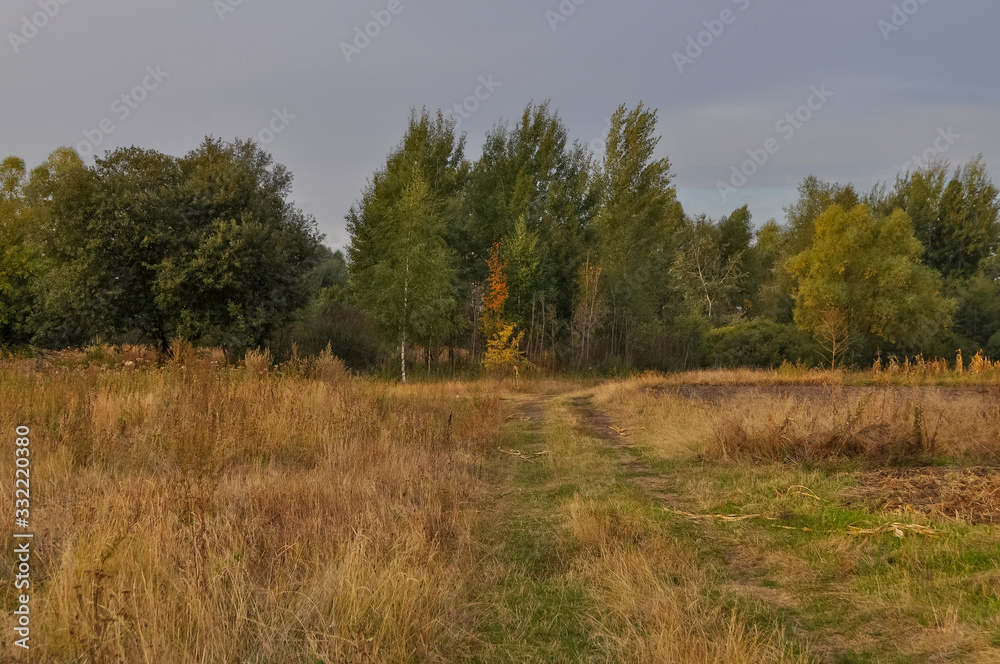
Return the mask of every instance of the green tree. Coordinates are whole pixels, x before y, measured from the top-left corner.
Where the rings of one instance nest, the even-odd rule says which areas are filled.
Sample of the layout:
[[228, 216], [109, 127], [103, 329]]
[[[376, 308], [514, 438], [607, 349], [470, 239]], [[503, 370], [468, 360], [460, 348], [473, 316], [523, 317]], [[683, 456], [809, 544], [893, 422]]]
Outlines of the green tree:
[[30, 241], [31, 213], [24, 196], [27, 175], [25, 163], [20, 158], [10, 157], [0, 162], [0, 346], [13, 343], [25, 343], [29, 337], [26, 321], [33, 304], [32, 284], [40, 267], [38, 255]]
[[846, 321], [850, 346], [856, 358], [861, 353], [872, 354], [881, 347], [897, 348], [907, 352], [915, 352], [940, 331], [950, 326], [955, 304], [940, 295], [941, 282], [938, 274], [921, 263], [922, 247], [914, 235], [908, 215], [899, 210], [886, 217], [878, 217], [866, 206], [858, 205], [848, 211], [835, 204], [815, 219], [813, 245], [789, 260], [788, 268], [796, 281], [795, 302], [795, 321], [801, 329], [819, 338], [828, 338], [837, 331], [829, 329], [828, 321]]
[[672, 260], [671, 237], [683, 224], [683, 211], [671, 181], [670, 163], [667, 158], [655, 159], [654, 153], [660, 137], [655, 136], [657, 114], [641, 104], [630, 112], [623, 105], [613, 114], [604, 158], [596, 177], [602, 204], [594, 223], [610, 312], [609, 328], [612, 353], [627, 361], [632, 360], [641, 329], [657, 322], [667, 289], [665, 285]]
[[754, 237], [752, 225], [752, 216], [747, 205], [745, 205], [728, 216], [721, 219], [718, 224], [720, 259], [724, 262], [744, 259], [750, 251]]
[[315, 260], [321, 237], [312, 220], [288, 202], [292, 176], [252, 141], [225, 142], [209, 138], [196, 150], [181, 159], [138, 148], [120, 149], [97, 159], [94, 166], [88, 169], [72, 150], [59, 150], [33, 174], [27, 190], [37, 217], [37, 232], [49, 268], [39, 286], [39, 306], [34, 318], [36, 343], [58, 347], [88, 341], [97, 336], [113, 341], [158, 343], [164, 350], [175, 336], [237, 352], [263, 343], [307, 299], [303, 279]]
[[698, 310], [710, 321], [717, 322], [723, 317], [737, 311], [736, 302], [745, 275], [742, 270], [743, 258], [745, 249], [732, 251], [732, 246], [724, 248], [722, 236], [723, 227], [714, 225], [708, 218], [700, 217], [684, 226], [678, 234], [680, 246], [671, 270], [671, 277], [682, 286], [684, 299], [698, 303]]
[[954, 330], [959, 336], [968, 340], [970, 346], [984, 348], [993, 334], [1000, 331], [1000, 281], [991, 278], [982, 270], [967, 279], [946, 279], [945, 292], [957, 301], [958, 305], [954, 322]]
[[[208, 137], [198, 148], [177, 161], [182, 174], [180, 227], [160, 225], [158, 233], [177, 236], [175, 241], [163, 240], [169, 250], [156, 267], [155, 302], [165, 323], [167, 337], [182, 337], [201, 344], [218, 346], [237, 352], [265, 343], [274, 331], [308, 300], [304, 279], [317, 261], [322, 238], [314, 220], [289, 202], [293, 175], [251, 140], [228, 143]], [[156, 236], [150, 234], [147, 241], [156, 241]]]
[[1000, 242], [1000, 201], [997, 188], [988, 175], [982, 156], [956, 169], [952, 177], [948, 178], [948, 162], [941, 160], [898, 178], [893, 193], [879, 197], [880, 211], [884, 213], [896, 208], [903, 210], [912, 218], [916, 236], [925, 248], [924, 262], [948, 277], [967, 278], [976, 272], [981, 261], [995, 253]]
[[[573, 294], [577, 268], [583, 262], [589, 239], [588, 229], [594, 210], [595, 199], [590, 185], [590, 157], [585, 147], [577, 142], [570, 143], [564, 123], [546, 102], [540, 105], [528, 104], [515, 128], [500, 122], [488, 133], [481, 157], [474, 166], [466, 195], [466, 213], [461, 242], [456, 247], [460, 256], [462, 279], [482, 284], [486, 277], [486, 261], [490, 247], [500, 239], [508, 239], [507, 249], [513, 252], [519, 221], [524, 220], [521, 235], [532, 243], [533, 262], [537, 260], [535, 276], [523, 294], [513, 275], [511, 280], [513, 317], [528, 321], [534, 304], [540, 300], [554, 305], [560, 320], [568, 321], [573, 311]], [[509, 255], [512, 267], [517, 257]]]
[[100, 333], [97, 321], [100, 315], [100, 302], [96, 296], [104, 257], [97, 250], [100, 236], [92, 232], [97, 183], [94, 172], [86, 167], [76, 152], [69, 148], [61, 148], [54, 151], [45, 162], [32, 170], [24, 191], [27, 204], [31, 211], [30, 231], [40, 255], [40, 272], [34, 284], [34, 306], [28, 322], [33, 343], [44, 347], [59, 348], [85, 343]]
[[794, 303], [791, 294], [791, 277], [785, 268], [785, 262], [791, 237], [789, 233], [772, 218], [757, 230], [751, 260], [747, 266], [749, 287], [748, 291], [752, 293], [749, 311], [751, 317], [768, 319], [783, 324], [792, 324]]
[[798, 189], [799, 199], [794, 203], [784, 208], [787, 218], [787, 248], [790, 256], [799, 253], [809, 246], [813, 241], [815, 220], [831, 206], [838, 205], [845, 210], [851, 210], [862, 201], [852, 184], [845, 185], [825, 182], [811, 175], [803, 180]]
[[724, 265], [732, 264], [735, 269], [732, 299], [733, 312], [743, 315], [752, 314], [753, 303], [756, 299], [759, 282], [754, 279], [757, 272], [755, 264], [758, 260], [751, 214], [747, 205], [743, 206], [718, 222], [720, 263]]
[[504, 244], [504, 251], [508, 266], [508, 285], [510, 293], [508, 307], [508, 321], [523, 326], [529, 318], [535, 294], [540, 291], [538, 273], [540, 262], [537, 232], [528, 230], [524, 216], [520, 216], [515, 224], [513, 233]]
[[406, 158], [403, 149], [391, 154], [386, 170], [376, 173], [361, 202], [348, 214], [348, 227], [352, 240], [349, 250], [351, 284], [356, 300], [372, 317], [386, 336], [394, 338], [399, 345], [402, 381], [406, 383], [406, 353], [408, 340], [441, 337], [448, 333], [455, 302], [452, 289], [455, 277], [453, 257], [445, 239], [446, 225], [423, 173]]

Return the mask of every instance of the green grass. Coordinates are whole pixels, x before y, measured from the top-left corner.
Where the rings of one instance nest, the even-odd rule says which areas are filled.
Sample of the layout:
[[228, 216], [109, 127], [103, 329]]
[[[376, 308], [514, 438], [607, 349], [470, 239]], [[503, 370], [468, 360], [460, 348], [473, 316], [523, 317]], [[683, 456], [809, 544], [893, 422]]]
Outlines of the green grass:
[[[488, 580], [478, 591], [477, 605], [488, 614], [476, 622], [481, 625], [474, 662], [567, 662], [646, 661], [640, 653], [643, 640], [653, 641], [657, 617], [654, 610], [626, 614], [614, 606], [633, 592], [636, 601], [656, 608], [657, 601], [694, 602], [709, 608], [691, 615], [687, 631], [709, 630], [702, 640], [707, 653], [724, 649], [709, 642], [732, 642], [739, 651], [742, 638], [751, 647], [765, 648], [753, 641], [756, 628], [765, 635], [783, 627], [781, 613], [759, 603], [747, 602], [725, 588], [725, 577], [720, 571], [726, 553], [720, 549], [704, 557], [705, 549], [687, 545], [698, 540], [699, 527], [673, 517], [633, 481], [634, 477], [620, 466], [618, 451], [590, 435], [571, 400], [551, 399], [534, 421], [513, 420], [506, 427], [504, 446], [527, 452], [547, 451], [551, 454], [531, 463], [501, 454], [496, 471], [502, 498], [490, 507], [476, 531], [484, 570], [491, 570]], [[633, 556], [652, 565], [651, 580], [616, 590], [614, 572], [629, 574], [630, 569], [611, 569], [618, 556]], [[581, 510], [604, 530], [594, 542], [573, 535], [574, 510]], [[798, 662], [802, 648], [794, 643], [775, 646], [775, 654], [759, 661]], [[692, 584], [692, 576], [701, 574], [708, 581], [702, 588]], [[729, 619], [735, 620], [735, 638], [727, 634]], [[705, 653], [711, 661], [730, 662]], [[632, 634], [633, 643], [624, 642], [624, 634]], [[684, 543], [685, 551], [674, 549], [676, 543]], [[689, 620], [680, 609], [680, 620]]]
[[[1000, 644], [1000, 529], [911, 514], [881, 514], [876, 500], [845, 502], [844, 496], [865, 466], [859, 461], [827, 461], [803, 464], [704, 461], [695, 450], [661, 457], [645, 435], [604, 441], [583, 422], [591, 401], [566, 393], [547, 397], [533, 421], [514, 420], [506, 425], [504, 447], [551, 453], [531, 463], [503, 455], [497, 462], [499, 501], [491, 505], [477, 532], [483, 554], [482, 568], [494, 570], [479, 591], [478, 606], [486, 612], [473, 662], [681, 661], [658, 650], [657, 608], [674, 604], [701, 608], [677, 614], [681, 643], [712, 643], [704, 653], [689, 656], [697, 662], [796, 662], [904, 664], [979, 661]], [[934, 527], [936, 536], [849, 535], [849, 527], [870, 528], [897, 521]], [[662, 507], [700, 514], [758, 514], [770, 517], [738, 522], [692, 520]], [[737, 653], [753, 647], [761, 653], [747, 660]], [[619, 427], [641, 427], [642, 421], [615, 421]], [[515, 398], [528, 404], [538, 398], [521, 394]], [[710, 649], [728, 640], [730, 648]], [[641, 576], [644, 564], [652, 576]]]
[[[599, 661], [599, 649], [586, 623], [586, 616], [593, 612], [593, 601], [584, 584], [569, 577], [568, 558], [571, 554], [560, 540], [558, 506], [576, 491], [572, 483], [553, 485], [553, 468], [543, 459], [530, 463], [506, 456], [499, 460], [498, 472], [504, 479], [506, 492], [478, 525], [476, 534], [483, 559], [479, 566], [490, 574], [490, 583], [480, 590], [478, 603], [488, 613], [481, 622], [480, 647], [471, 662], [568, 662]], [[517, 421], [507, 426], [504, 447], [530, 452], [542, 449], [541, 432], [531, 424]]]
[[[777, 520], [710, 524], [715, 553], [720, 547], [734, 555], [766, 558], [770, 565], [752, 571], [762, 585], [783, 591], [798, 599], [798, 606], [787, 618], [803, 626], [808, 639], [820, 644], [838, 635], [838, 641], [869, 641], [864, 647], [846, 646], [829, 654], [833, 662], [921, 662], [934, 651], [933, 637], [916, 653], [906, 653], [905, 641], [921, 631], [930, 631], [942, 623], [942, 614], [952, 611], [966, 632], [956, 654], [941, 661], [962, 661], [963, 654], [993, 640], [1000, 626], [1000, 538], [996, 527], [958, 524], [950, 520], [913, 515], [885, 514], [839, 504], [838, 494], [853, 484], [852, 466], [807, 470], [785, 465], [707, 464], [690, 459], [670, 461], [681, 495], [703, 494], [701, 514], [765, 514]], [[939, 533], [933, 538], [909, 535], [901, 539], [889, 534], [848, 536], [848, 526], [870, 528], [894, 521], [932, 526]], [[822, 501], [788, 491], [798, 485], [809, 487]]]

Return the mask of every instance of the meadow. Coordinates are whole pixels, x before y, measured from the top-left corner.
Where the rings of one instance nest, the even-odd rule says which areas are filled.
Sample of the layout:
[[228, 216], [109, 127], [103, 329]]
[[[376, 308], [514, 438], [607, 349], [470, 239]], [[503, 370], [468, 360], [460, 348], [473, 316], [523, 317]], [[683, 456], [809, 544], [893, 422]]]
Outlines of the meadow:
[[[31, 427], [32, 630], [30, 660], [12, 646], [15, 559], [11, 545], [1, 553], [4, 661], [73, 662], [677, 662], [707, 663], [1000, 662], [1000, 376], [993, 364], [958, 373], [941, 366], [883, 367], [861, 372], [785, 370], [648, 374], [606, 381], [543, 377], [520, 380], [426, 380], [405, 386], [350, 374], [331, 354], [276, 365], [265, 351], [231, 365], [221, 353], [177, 346], [168, 361], [143, 348], [106, 349], [0, 361], [0, 432], [9, 439], [0, 462], [5, 510], [13, 512], [16, 426]], [[2, 521], [3, 539], [12, 543], [13, 519]]]

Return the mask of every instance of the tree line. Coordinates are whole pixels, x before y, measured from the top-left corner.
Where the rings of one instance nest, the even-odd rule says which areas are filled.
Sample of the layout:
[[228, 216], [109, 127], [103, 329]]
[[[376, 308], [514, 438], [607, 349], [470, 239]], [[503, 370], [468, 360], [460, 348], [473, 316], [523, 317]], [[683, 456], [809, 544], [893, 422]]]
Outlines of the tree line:
[[407, 366], [427, 371], [529, 365], [550, 369], [681, 369], [702, 366], [775, 366], [784, 362], [834, 365], [867, 363], [879, 356], [952, 356], [958, 348], [971, 355], [981, 348], [1000, 358], [1000, 230], [998, 194], [981, 157], [954, 169], [940, 160], [867, 190], [806, 177], [781, 223], [774, 219], [756, 227], [745, 205], [719, 220], [686, 213], [678, 201], [669, 159], [657, 157], [657, 112], [643, 105], [614, 112], [603, 155], [572, 139], [557, 112], [545, 103], [528, 105], [516, 123], [499, 122], [489, 131], [478, 159], [466, 156], [466, 137], [443, 112], [413, 111], [403, 137], [368, 183], [346, 217], [351, 242], [345, 255], [325, 248], [315, 222], [289, 202], [291, 174], [251, 141], [228, 143], [212, 138], [181, 159], [138, 148], [115, 150], [88, 166], [70, 149], [59, 149], [30, 173], [20, 159], [8, 158], [0, 169], [0, 344], [59, 348], [101, 341], [166, 346], [178, 338], [235, 352], [266, 345], [281, 354], [318, 352], [328, 346], [353, 367], [405, 374]]
[[497, 123], [488, 134], [480, 158], [470, 161], [452, 120], [425, 110], [413, 113], [403, 139], [372, 178], [348, 216], [350, 284], [358, 304], [402, 355], [408, 342], [421, 346], [429, 363], [460, 354], [471, 361], [489, 347], [490, 331], [481, 323], [492, 249], [500, 251], [507, 291], [502, 317], [523, 334], [519, 347], [531, 363], [546, 367], [639, 367], [679, 369], [705, 365], [774, 366], [784, 361], [832, 365], [868, 362], [877, 356], [953, 355], [959, 347], [973, 354], [982, 347], [1000, 357], [1000, 283], [998, 194], [981, 157], [952, 171], [942, 160], [865, 191], [807, 176], [783, 223], [772, 220], [755, 229], [746, 205], [718, 220], [686, 214], [678, 200], [668, 159], [657, 157], [657, 112], [644, 106], [619, 108], [612, 117], [604, 154], [595, 156], [581, 142], [571, 142], [561, 118], [546, 104], [530, 104], [516, 124]]

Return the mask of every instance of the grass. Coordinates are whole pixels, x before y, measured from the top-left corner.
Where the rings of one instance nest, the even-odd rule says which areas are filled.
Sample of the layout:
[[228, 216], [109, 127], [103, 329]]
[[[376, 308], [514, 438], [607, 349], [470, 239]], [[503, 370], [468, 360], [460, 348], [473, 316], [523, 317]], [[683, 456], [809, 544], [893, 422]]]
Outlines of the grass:
[[[178, 346], [166, 364], [139, 347], [0, 361], [0, 432], [32, 426], [32, 523], [37, 547], [32, 560], [32, 662], [687, 662], [697, 663], [996, 662], [1000, 641], [1000, 531], [991, 521], [1000, 511], [995, 488], [1000, 416], [993, 374], [963, 374], [951, 388], [927, 384], [950, 378], [902, 375], [912, 385], [884, 384], [885, 375], [780, 370], [643, 376], [607, 382], [542, 378], [520, 382], [438, 380], [406, 386], [350, 376], [330, 355], [275, 367], [265, 350], [232, 367], [223, 355]], [[0, 584], [1, 628], [11, 633], [15, 593], [11, 583]], [[935, 535], [865, 531], [893, 523], [927, 526]], [[0, 457], [0, 474], [13, 478], [13, 454]], [[2, 482], [5, 505], [14, 500], [11, 482]], [[13, 569], [12, 547], [5, 547], [1, 564]]]
[[[10, 365], [0, 371], [0, 432], [28, 423], [32, 429], [32, 523], [38, 540], [33, 565], [33, 661], [74, 662], [263, 662], [406, 661], [447, 660], [468, 638], [470, 554], [484, 458], [496, 445], [502, 417], [495, 388], [487, 384], [436, 384], [408, 389], [352, 378], [322, 363], [301, 374], [215, 366], [211, 358], [190, 359], [160, 368], [105, 370], [96, 367], [54, 370]], [[2, 585], [0, 602], [8, 613], [16, 601], [12, 584]], [[0, 460], [4, 476], [13, 477], [13, 454]], [[13, 568], [12, 547], [5, 547], [3, 566]], [[13, 499], [11, 483], [3, 482], [6, 505]], [[10, 541], [12, 523], [6, 521], [3, 536]], [[5, 614], [3, 629], [12, 629], [10, 613]]]
[[[787, 395], [755, 384], [708, 384], [708, 389], [689, 389], [649, 376], [602, 386], [594, 398], [624, 429], [636, 458], [653, 460], [651, 466], [672, 479], [661, 499], [676, 511], [696, 515], [762, 515], [745, 521], [697, 520], [714, 544], [701, 547], [706, 559], [726, 557], [732, 584], [752, 584], [753, 593], [786, 614], [817, 659], [832, 662], [996, 661], [1000, 616], [1000, 529], [974, 517], [993, 512], [975, 481], [996, 478], [997, 431], [995, 386], [985, 383], [958, 391], [927, 387], [908, 392], [866, 387], [849, 392], [834, 383], [820, 391], [793, 387]], [[894, 522], [932, 527], [935, 535], [851, 534], [851, 528], [872, 529]], [[923, 426], [936, 421], [933, 454], [915, 441], [914, 409], [923, 412]], [[831, 436], [865, 441], [829, 449]], [[971, 509], [933, 510], [941, 499]], [[908, 495], [924, 499], [918, 510], [904, 500]], [[886, 471], [886, 463], [918, 467]], [[962, 466], [985, 463], [973, 472], [961, 472]]]

